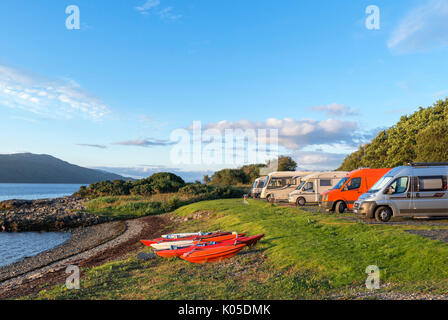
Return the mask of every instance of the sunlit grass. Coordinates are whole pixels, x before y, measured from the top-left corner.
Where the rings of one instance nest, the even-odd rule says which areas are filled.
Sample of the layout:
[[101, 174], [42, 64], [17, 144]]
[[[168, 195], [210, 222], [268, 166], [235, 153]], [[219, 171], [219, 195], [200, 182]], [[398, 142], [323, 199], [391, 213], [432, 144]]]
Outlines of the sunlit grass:
[[46, 299], [72, 298], [87, 299], [284, 299], [317, 299], [327, 297], [331, 294], [348, 292], [354, 288], [363, 288], [367, 275], [364, 270], [370, 265], [378, 265], [381, 273], [380, 283], [389, 284], [388, 290], [414, 291], [440, 293], [448, 293], [448, 272], [445, 267], [448, 261], [448, 244], [408, 233], [404, 230], [430, 228], [426, 226], [406, 226], [374, 225], [345, 220], [328, 214], [304, 212], [295, 208], [271, 207], [264, 202], [249, 200], [249, 206], [239, 199], [200, 202], [179, 208], [173, 214], [183, 217], [190, 216], [199, 211], [207, 211], [211, 214], [203, 219], [189, 221], [182, 224], [177, 231], [211, 230], [232, 230], [252, 234], [265, 233], [265, 238], [253, 249], [246, 250], [241, 254], [224, 262], [196, 265], [179, 259], [169, 260], [159, 258], [146, 262], [138, 262], [135, 257], [90, 269], [82, 280], [82, 289], [78, 291], [67, 291], [62, 285], [41, 293], [38, 297]]

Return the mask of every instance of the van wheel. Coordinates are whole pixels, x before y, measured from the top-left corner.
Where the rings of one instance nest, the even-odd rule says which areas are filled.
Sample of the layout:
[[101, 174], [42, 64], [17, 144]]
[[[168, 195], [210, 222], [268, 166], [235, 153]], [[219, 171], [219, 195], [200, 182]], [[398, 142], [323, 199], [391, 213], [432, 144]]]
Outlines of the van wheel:
[[375, 217], [376, 221], [381, 222], [387, 222], [391, 219], [392, 215], [392, 212], [390, 208], [384, 206], [376, 209], [375, 213]]
[[299, 197], [296, 201], [297, 206], [305, 206], [306, 202], [306, 201], [303, 197]]
[[340, 214], [344, 213], [346, 209], [346, 205], [344, 201], [338, 201], [335, 206], [335, 212], [339, 214]]

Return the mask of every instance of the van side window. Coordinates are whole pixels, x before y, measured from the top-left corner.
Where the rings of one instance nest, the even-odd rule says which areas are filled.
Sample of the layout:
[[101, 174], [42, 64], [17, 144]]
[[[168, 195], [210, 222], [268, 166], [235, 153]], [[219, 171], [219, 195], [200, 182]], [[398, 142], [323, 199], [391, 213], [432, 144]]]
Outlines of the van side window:
[[320, 180], [320, 186], [331, 186], [331, 180], [327, 180], [329, 179], [325, 180]]
[[394, 180], [390, 186], [394, 191], [393, 194], [397, 194], [406, 192], [408, 188], [409, 177], [401, 177]]
[[422, 192], [429, 191], [445, 191], [446, 185], [446, 181], [445, 177], [441, 176], [422, 176], [418, 177], [418, 191]]
[[359, 189], [361, 185], [361, 178], [353, 178], [348, 182], [347, 187], [348, 190], [352, 190]]
[[312, 182], [307, 182], [306, 185], [305, 185], [303, 190], [306, 191], [314, 191], [314, 186]]
[[293, 180], [292, 177], [279, 177], [277, 178], [271, 178], [271, 180], [269, 184], [268, 189], [277, 189], [282, 188], [288, 185], [291, 185]]

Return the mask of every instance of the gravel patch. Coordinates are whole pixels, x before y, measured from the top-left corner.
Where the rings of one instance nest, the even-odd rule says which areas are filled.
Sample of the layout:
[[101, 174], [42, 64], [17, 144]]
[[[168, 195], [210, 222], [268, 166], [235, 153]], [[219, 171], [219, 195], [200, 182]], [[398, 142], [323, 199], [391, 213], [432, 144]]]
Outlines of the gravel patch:
[[412, 226], [439, 226], [448, 227], [448, 221], [445, 216], [445, 218], [433, 218], [435, 217], [429, 218], [394, 218], [390, 221], [385, 223], [383, 222], [378, 222], [373, 219], [365, 219], [354, 216], [336, 216], [339, 218], [350, 221], [353, 221], [366, 224], [379, 225], [400, 225], [407, 226], [405, 225]]
[[377, 290], [369, 290], [364, 287], [354, 287], [350, 288], [348, 292], [341, 294], [334, 294], [327, 297], [325, 299], [334, 300], [448, 300], [448, 294], [435, 294], [423, 293], [401, 292], [392, 290], [393, 284], [388, 283], [381, 285], [381, 289]]
[[409, 233], [426, 237], [430, 238], [431, 240], [435, 240], [440, 241], [446, 243], [448, 243], [448, 229], [440, 229], [436, 230], [404, 230]]

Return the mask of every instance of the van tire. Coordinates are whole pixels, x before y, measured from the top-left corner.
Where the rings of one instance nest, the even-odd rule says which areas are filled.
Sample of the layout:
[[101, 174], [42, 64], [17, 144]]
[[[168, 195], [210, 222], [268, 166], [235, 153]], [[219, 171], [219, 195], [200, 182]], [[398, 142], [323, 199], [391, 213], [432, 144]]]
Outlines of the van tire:
[[379, 206], [375, 211], [375, 220], [378, 222], [387, 222], [391, 219], [392, 215], [392, 211], [389, 207], [383, 206]]
[[296, 204], [298, 207], [305, 206], [306, 202], [305, 198], [301, 197], [300, 197], [296, 200]]
[[347, 207], [344, 201], [338, 201], [335, 205], [335, 212], [339, 214], [340, 214], [344, 213]]

